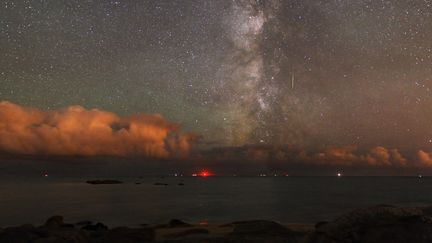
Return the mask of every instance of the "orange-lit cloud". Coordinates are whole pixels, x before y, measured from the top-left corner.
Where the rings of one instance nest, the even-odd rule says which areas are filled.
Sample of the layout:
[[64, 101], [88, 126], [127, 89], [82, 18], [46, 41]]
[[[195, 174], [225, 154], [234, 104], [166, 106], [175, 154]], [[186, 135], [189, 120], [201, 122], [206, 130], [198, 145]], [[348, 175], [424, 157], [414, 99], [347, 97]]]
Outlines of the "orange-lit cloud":
[[359, 152], [355, 146], [346, 146], [344, 147], [340, 147], [330, 148], [324, 149], [324, 151], [313, 157], [317, 163], [335, 165], [346, 166], [352, 166], [350, 165], [359, 166], [388, 167], [390, 166], [397, 167], [403, 167], [407, 166], [407, 159], [396, 149], [388, 149], [382, 146], [378, 146], [374, 147], [363, 153]]
[[141, 156], [161, 158], [183, 156], [187, 155], [191, 147], [191, 143], [197, 139], [196, 135], [179, 132], [179, 126], [165, 120], [162, 116], [141, 114], [121, 117], [113, 113], [96, 109], [89, 110], [79, 106], [71, 106], [64, 109], [51, 111], [42, 111], [37, 109], [20, 106], [3, 100], [0, 104], [0, 151], [19, 154], [56, 155], [105, 156]]
[[422, 150], [419, 150], [417, 153], [417, 155], [419, 166], [426, 167], [431, 167], [432, 165], [432, 153], [429, 153]]
[[290, 146], [251, 145], [247, 145], [240, 147], [219, 148], [212, 150], [206, 154], [208, 158], [212, 158], [219, 161], [241, 161], [270, 162], [276, 162], [279, 164], [292, 165], [299, 165], [299, 164], [316, 166], [359, 167], [379, 167], [383, 168], [394, 167], [432, 167], [432, 153], [428, 153], [423, 151], [418, 152], [414, 159], [409, 160], [396, 149], [391, 149], [381, 146], [373, 147], [367, 150], [361, 150], [354, 146], [325, 147], [316, 151], [308, 151], [304, 149]]
[[323, 149], [323, 151], [317, 153], [309, 158], [308, 158], [312, 163], [329, 164], [339, 165], [341, 164], [346, 165], [350, 165], [357, 161], [358, 161], [359, 157], [354, 154], [355, 149], [357, 148], [353, 146], [347, 146], [343, 147], [332, 147]]
[[367, 165], [376, 166], [381, 166], [385, 167], [388, 166], [393, 166], [402, 167], [407, 166], [407, 159], [403, 157], [397, 149], [388, 149], [382, 146], [376, 146], [378, 147], [371, 148], [366, 154], [359, 157], [360, 163], [366, 163]]

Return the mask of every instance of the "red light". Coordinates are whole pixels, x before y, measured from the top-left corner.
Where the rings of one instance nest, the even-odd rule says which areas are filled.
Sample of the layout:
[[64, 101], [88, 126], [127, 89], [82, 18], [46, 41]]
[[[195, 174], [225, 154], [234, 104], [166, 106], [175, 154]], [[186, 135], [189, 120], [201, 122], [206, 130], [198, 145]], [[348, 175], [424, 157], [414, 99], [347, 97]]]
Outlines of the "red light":
[[212, 175], [209, 171], [205, 170], [201, 170], [203, 171], [200, 171], [198, 175], [201, 177], [207, 177]]

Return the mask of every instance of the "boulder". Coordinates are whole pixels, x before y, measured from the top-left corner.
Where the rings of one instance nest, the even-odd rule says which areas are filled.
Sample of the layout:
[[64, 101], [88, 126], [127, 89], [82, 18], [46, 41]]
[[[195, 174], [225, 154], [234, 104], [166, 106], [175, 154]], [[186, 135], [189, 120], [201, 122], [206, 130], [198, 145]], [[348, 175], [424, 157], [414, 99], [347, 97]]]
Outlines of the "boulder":
[[74, 224], [68, 224], [64, 223], [62, 216], [56, 215], [51, 217], [46, 220], [45, 224], [37, 228], [41, 234], [42, 237], [36, 241], [39, 242], [76, 242], [74, 243], [83, 242], [87, 242], [87, 237], [85, 233], [75, 228]]
[[202, 228], [192, 228], [194, 229], [189, 229], [184, 231], [173, 233], [167, 236], [171, 237], [176, 238], [187, 236], [199, 234], [208, 234], [210, 233], [209, 230]]
[[233, 222], [232, 224], [234, 227], [231, 235], [252, 235], [273, 236], [291, 236], [295, 234], [295, 232], [289, 229], [284, 226], [272, 221], [262, 220], [252, 220], [250, 221], [243, 221]]
[[60, 227], [64, 225], [63, 218], [63, 217], [59, 215], [54, 215], [56, 216], [53, 216], [47, 219], [44, 225], [46, 227]]
[[80, 221], [74, 224], [77, 226], [81, 226], [90, 225], [94, 222], [87, 220], [83, 220], [85, 221]]
[[152, 242], [155, 236], [155, 231], [150, 228], [137, 228], [117, 227], [119, 228], [114, 228], [108, 231], [100, 237], [91, 240], [91, 242], [99, 243], [116, 243], [120, 242], [124, 243], [147, 242]]
[[21, 243], [31, 242], [36, 240], [44, 236], [43, 232], [42, 232], [33, 226], [34, 225], [26, 224], [28, 225], [24, 225], [15, 227], [10, 227], [3, 229], [1, 233], [0, 234], [0, 242], [12, 242]]
[[282, 242], [302, 242], [305, 238], [306, 233], [302, 232], [293, 231], [278, 223], [272, 221], [262, 220], [253, 220], [249, 221], [239, 221], [231, 223], [232, 224], [222, 225], [222, 227], [233, 227], [233, 231], [226, 236], [220, 241], [214, 241], [217, 242], [234, 242], [232, 243], [241, 242]]
[[409, 208], [397, 207], [386, 205], [383, 205], [374, 207], [362, 209], [358, 209], [344, 215], [331, 222], [318, 224], [317, 223], [315, 233], [310, 237], [310, 242], [316, 243], [345, 242], [350, 242], [354, 243], [359, 242], [369, 243], [378, 242], [387, 243], [412, 242], [421, 243], [432, 242], [432, 222], [430, 218], [426, 216], [420, 208]]
[[82, 227], [81, 230], [92, 231], [107, 231], [108, 229], [108, 227], [102, 223], [99, 222], [93, 225], [94, 224], [88, 224]]
[[88, 238], [86, 234], [82, 231], [73, 227], [67, 227], [63, 226], [59, 227], [53, 227], [41, 226], [37, 228], [42, 232], [42, 236], [44, 236], [37, 240], [39, 241], [37, 242], [72, 242], [76, 243], [83, 242], [87, 242]]
[[70, 243], [66, 240], [55, 236], [47, 236], [49, 237], [44, 237], [37, 239], [31, 242], [34, 243]]
[[172, 228], [183, 227], [189, 227], [193, 225], [184, 222], [178, 219], [172, 219], [171, 221], [170, 219], [170, 223], [169, 221], [168, 227]]
[[35, 227], [31, 225], [26, 225], [15, 227], [11, 227], [4, 229], [0, 235], [0, 242], [12, 242], [16, 243], [25, 242], [37, 242], [39, 243], [46, 242], [44, 243], [53, 242], [59, 243], [64, 242], [75, 242], [73, 243], [87, 242], [87, 238], [83, 233], [76, 229], [71, 227], [63, 227], [63, 221], [61, 216], [54, 216], [47, 220], [47, 223], [44, 225], [39, 227]]

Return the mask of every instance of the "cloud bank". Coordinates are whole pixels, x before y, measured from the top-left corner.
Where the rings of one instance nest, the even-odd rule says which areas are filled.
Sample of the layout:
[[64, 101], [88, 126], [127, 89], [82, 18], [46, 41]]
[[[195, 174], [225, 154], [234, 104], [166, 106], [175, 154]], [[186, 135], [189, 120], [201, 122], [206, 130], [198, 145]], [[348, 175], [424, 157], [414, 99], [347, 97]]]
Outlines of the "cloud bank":
[[153, 115], [139, 114], [122, 117], [110, 112], [96, 109], [86, 109], [80, 106], [71, 106], [63, 109], [50, 111], [43, 111], [33, 108], [25, 107], [5, 101], [0, 103], [0, 151], [15, 154], [83, 156], [141, 156], [159, 158], [166, 158], [187, 156], [193, 143], [198, 137], [193, 134], [179, 132], [179, 126], [166, 120], [158, 114]]
[[367, 149], [360, 149], [355, 146], [328, 146], [318, 149], [305, 149], [301, 147], [293, 146], [251, 145], [246, 145], [239, 147], [227, 147], [215, 148], [209, 151], [205, 152], [204, 158], [211, 158], [217, 161], [232, 161], [230, 162], [240, 161], [259, 162], [265, 164], [274, 164], [286, 166], [294, 166], [302, 165], [306, 166], [343, 167], [387, 168], [432, 168], [432, 153], [421, 150], [416, 151], [403, 155], [397, 148], [388, 148], [381, 146], [377, 146]]
[[80, 106], [72, 106], [57, 110], [44, 111], [4, 101], [0, 103], [0, 152], [5, 153], [23, 155], [84, 156], [115, 156], [126, 157], [133, 156], [157, 158], [187, 158], [193, 161], [217, 162], [219, 166], [223, 167], [243, 162], [251, 166], [266, 165], [301, 166], [350, 167], [401, 168], [432, 168], [432, 152], [420, 150], [402, 154], [398, 149], [381, 146], [377, 146], [367, 149], [360, 149], [355, 146], [327, 146], [319, 149], [299, 147], [294, 145], [246, 145], [234, 147], [216, 147], [196, 153], [189, 153], [199, 138], [197, 134], [181, 132], [179, 125], [168, 121], [158, 114], [140, 114], [125, 116], [119, 116], [111, 112], [95, 109], [86, 109]]

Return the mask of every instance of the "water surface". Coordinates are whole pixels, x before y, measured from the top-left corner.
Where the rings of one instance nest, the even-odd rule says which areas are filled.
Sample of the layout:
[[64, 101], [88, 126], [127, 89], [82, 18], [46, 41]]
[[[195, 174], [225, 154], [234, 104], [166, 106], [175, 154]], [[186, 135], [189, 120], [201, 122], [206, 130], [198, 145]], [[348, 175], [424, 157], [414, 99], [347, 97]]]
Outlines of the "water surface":
[[[417, 206], [432, 205], [432, 178], [398, 177], [241, 177], [211, 177], [205, 178], [183, 177], [151, 178], [116, 178], [125, 181], [125, 184], [109, 185], [92, 185], [84, 183], [86, 179], [57, 179], [48, 177], [35, 180], [5, 180], [0, 183], [0, 227], [25, 223], [41, 224], [48, 217], [55, 214], [63, 215], [68, 223], [84, 220], [102, 221], [110, 226], [164, 223], [173, 217], [192, 222], [224, 223], [235, 220], [262, 219], [275, 220], [284, 223], [314, 223], [318, 221], [331, 220], [340, 214], [356, 208], [384, 204]], [[154, 186], [155, 182], [169, 183], [169, 186]], [[182, 181], [184, 186], [176, 185]], [[137, 186], [135, 182], [142, 183]]]

